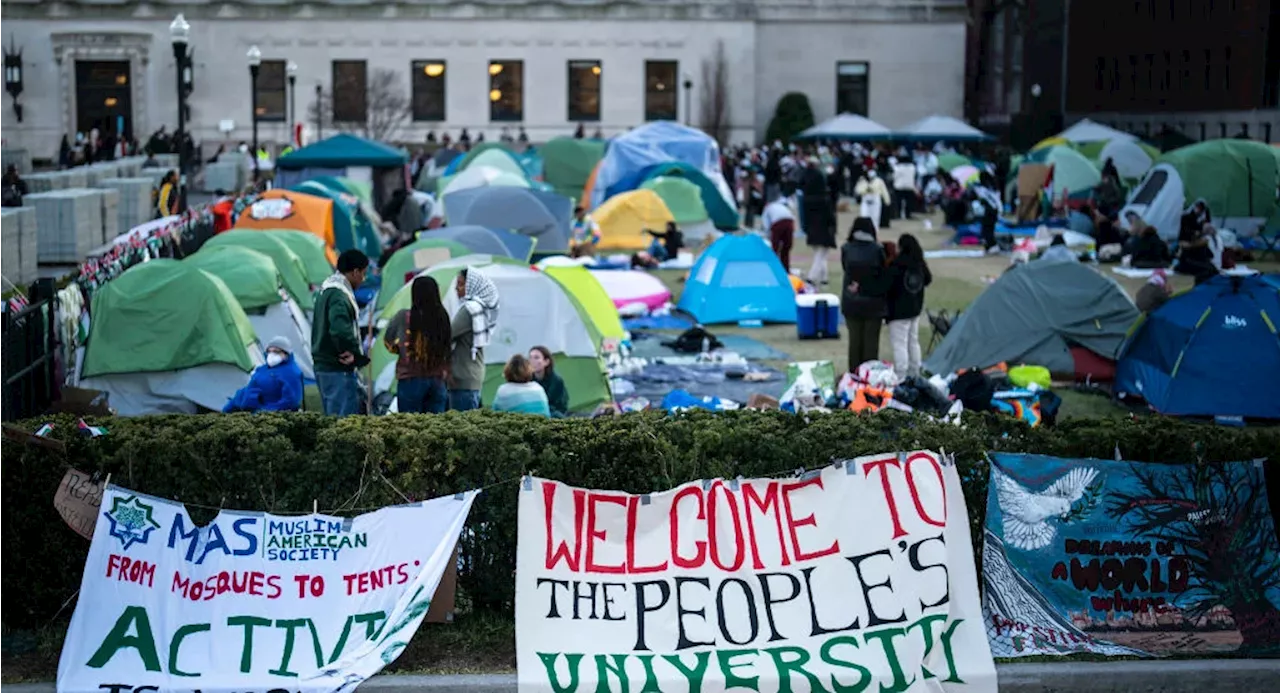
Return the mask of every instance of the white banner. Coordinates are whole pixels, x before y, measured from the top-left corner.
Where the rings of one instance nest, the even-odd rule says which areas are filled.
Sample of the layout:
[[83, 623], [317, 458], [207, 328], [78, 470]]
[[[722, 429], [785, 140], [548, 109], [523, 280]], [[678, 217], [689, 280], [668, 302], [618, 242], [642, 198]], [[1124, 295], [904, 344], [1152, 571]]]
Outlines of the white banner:
[[476, 492], [383, 509], [350, 519], [323, 515], [289, 516], [223, 511], [208, 526], [196, 526], [183, 505], [110, 486], [103, 495], [76, 609], [62, 651], [57, 680], [58, 693], [153, 693], [157, 691], [250, 692], [350, 691], [397, 657], [421, 623], [464, 524]]
[[981, 617], [967, 514], [956, 468], [932, 452], [870, 456], [844, 462], [802, 478], [698, 481], [665, 492], [646, 495], [576, 489], [550, 480], [528, 479], [520, 495], [516, 601], [518, 670], [521, 691], [649, 691], [710, 693], [732, 689], [764, 691], [913, 691], [996, 692], [996, 674]]

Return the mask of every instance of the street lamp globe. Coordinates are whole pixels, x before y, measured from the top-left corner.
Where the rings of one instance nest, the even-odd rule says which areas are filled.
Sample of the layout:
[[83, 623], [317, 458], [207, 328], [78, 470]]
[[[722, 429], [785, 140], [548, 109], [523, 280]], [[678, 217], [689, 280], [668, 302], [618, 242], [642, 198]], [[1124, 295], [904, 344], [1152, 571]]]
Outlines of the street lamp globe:
[[258, 67], [261, 63], [261, 50], [255, 45], [251, 46], [246, 55], [248, 60], [249, 67]]
[[174, 18], [169, 27], [172, 43], [176, 45], [184, 45], [188, 43], [190, 32], [190, 25], [185, 19], [184, 15], [180, 13]]
[[295, 78], [298, 70], [298, 65], [294, 61], [290, 60], [287, 64], [286, 69], [287, 73], [290, 78]]

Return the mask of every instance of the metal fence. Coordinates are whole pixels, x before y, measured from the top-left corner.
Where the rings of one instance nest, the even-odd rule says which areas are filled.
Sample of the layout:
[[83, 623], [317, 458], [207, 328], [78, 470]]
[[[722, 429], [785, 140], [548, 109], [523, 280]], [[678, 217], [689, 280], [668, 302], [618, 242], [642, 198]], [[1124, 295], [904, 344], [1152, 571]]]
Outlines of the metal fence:
[[28, 294], [29, 305], [17, 311], [5, 310], [3, 314], [2, 343], [0, 347], [0, 358], [3, 362], [3, 400], [0, 409], [0, 418], [6, 421], [19, 420], [47, 412], [57, 396], [56, 321], [57, 304], [53, 279], [42, 279], [32, 285]]

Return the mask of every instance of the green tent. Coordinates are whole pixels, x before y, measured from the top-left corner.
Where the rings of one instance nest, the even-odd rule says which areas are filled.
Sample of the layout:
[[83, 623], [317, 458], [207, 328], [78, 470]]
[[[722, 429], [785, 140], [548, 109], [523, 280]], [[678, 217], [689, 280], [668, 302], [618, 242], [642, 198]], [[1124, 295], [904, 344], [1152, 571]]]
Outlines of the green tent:
[[558, 193], [576, 200], [580, 197], [592, 172], [603, 157], [606, 143], [598, 140], [577, 139], [569, 137], [556, 137], [540, 148], [543, 159], [543, 178]]
[[1070, 197], [1075, 198], [1087, 197], [1101, 181], [1100, 168], [1073, 147], [1066, 145], [1054, 145], [1029, 152], [1023, 162], [1042, 163], [1053, 167], [1052, 189], [1055, 197], [1066, 187]]
[[273, 260], [283, 280], [285, 288], [299, 306], [307, 312], [314, 308], [314, 299], [304, 263], [284, 242], [276, 237], [277, 233], [249, 230], [232, 230], [217, 234], [204, 244], [205, 248], [225, 245], [247, 247], [267, 255]]
[[282, 242], [302, 260], [307, 282], [312, 285], [317, 286], [334, 273], [334, 268], [329, 262], [324, 241], [314, 234], [304, 231], [292, 229], [273, 229], [267, 231], [273, 234], [276, 239]]
[[385, 307], [400, 288], [406, 284], [405, 276], [408, 272], [424, 270], [443, 261], [471, 254], [471, 250], [457, 242], [445, 239], [435, 239], [428, 237], [423, 237], [395, 251], [381, 270], [382, 282], [379, 292], [376, 307], [380, 310]]
[[[439, 264], [425, 272], [437, 281], [448, 306], [456, 306], [456, 299], [449, 298], [458, 273], [469, 266], [481, 272], [494, 283], [500, 296], [499, 319], [485, 353], [486, 372], [481, 401], [490, 404], [499, 385], [504, 381], [502, 371], [508, 359], [516, 353], [526, 354], [532, 346], [545, 345], [553, 354], [556, 371], [563, 379], [569, 394], [569, 409], [574, 412], [590, 412], [611, 398], [604, 362], [598, 353], [602, 338], [590, 316], [570, 291], [549, 275], [507, 258], [471, 255]], [[379, 339], [371, 353], [376, 393], [395, 391], [394, 359]], [[379, 325], [383, 326], [399, 311], [411, 307], [411, 288], [406, 286], [401, 288], [380, 314]]]
[[187, 258], [185, 263], [210, 273], [222, 280], [245, 311], [261, 310], [282, 300], [280, 294], [281, 280], [274, 262], [269, 256], [249, 248], [225, 245], [205, 248]]
[[948, 172], [960, 166], [973, 165], [973, 163], [969, 158], [959, 154], [953, 153], [945, 153], [938, 156], [938, 164], [940, 169]]
[[213, 363], [226, 363], [248, 373], [255, 366], [249, 350], [256, 343], [256, 336], [243, 310], [223, 281], [193, 265], [171, 259], [158, 259], [133, 267], [95, 293], [92, 302], [92, 322], [83, 362], [82, 378], [116, 374], [170, 372]]
[[[448, 173], [455, 174], [464, 170], [471, 165], [474, 160], [482, 154], [492, 150], [496, 150], [504, 152], [508, 154], [513, 154], [511, 147], [506, 144], [499, 142], [483, 142], [475, 145], [465, 154], [458, 160], [451, 162], [447, 169]], [[520, 175], [524, 175], [522, 171]]]
[[408, 157], [405, 152], [381, 143], [345, 133], [339, 133], [328, 138], [296, 150], [280, 157], [276, 163], [277, 169], [292, 170], [311, 168], [341, 168], [351, 166], [392, 167], [408, 163]]
[[308, 181], [295, 186], [291, 190], [331, 200], [333, 204], [333, 230], [335, 249], [339, 253], [354, 248], [375, 259], [381, 255], [381, 241], [373, 227], [361, 210], [359, 197], [349, 192], [339, 191], [315, 181]]
[[374, 225], [380, 222], [380, 217], [373, 208], [372, 186], [367, 182], [356, 181], [350, 178], [334, 176], [318, 176], [307, 181], [317, 183], [337, 192], [345, 193], [355, 196], [357, 200], [357, 206]]
[[[464, 158], [465, 165], [469, 167], [473, 165], [478, 166], [487, 166], [520, 177], [529, 178], [526, 170], [514, 154], [507, 149], [491, 148], [477, 154], [474, 158]], [[458, 173], [466, 169], [460, 167]]]
[[656, 193], [667, 206], [679, 226], [699, 224], [708, 220], [708, 213], [703, 203], [701, 189], [695, 184], [684, 178], [667, 176], [660, 176], [646, 180], [641, 186], [642, 189], [649, 189]]
[[646, 180], [661, 177], [679, 177], [684, 178], [697, 185], [701, 191], [701, 198], [709, 217], [718, 230], [737, 230], [740, 224], [740, 219], [737, 209], [726, 200], [716, 185], [705, 173], [693, 166], [683, 162], [667, 162], [646, 169]]

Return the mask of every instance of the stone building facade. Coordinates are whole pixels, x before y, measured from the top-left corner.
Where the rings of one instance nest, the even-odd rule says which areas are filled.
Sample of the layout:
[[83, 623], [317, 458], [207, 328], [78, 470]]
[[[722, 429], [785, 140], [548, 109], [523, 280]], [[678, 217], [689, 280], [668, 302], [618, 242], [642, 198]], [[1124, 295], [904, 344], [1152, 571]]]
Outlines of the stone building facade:
[[[578, 123], [608, 135], [663, 116], [703, 126], [706, 102], [716, 97], [712, 67], [724, 56], [724, 131], [731, 142], [757, 141], [762, 136], [779, 97], [792, 90], [807, 93], [819, 121], [843, 110], [859, 111], [891, 128], [933, 113], [961, 116], [964, 94], [965, 1], [961, 0], [402, 0], [387, 2], [369, 0], [5, 0], [1, 9], [5, 51], [22, 53], [21, 123], [9, 95], [2, 99], [4, 145], [28, 148], [37, 159], [53, 155], [61, 136], [106, 123], [120, 125], [142, 140], [159, 126], [176, 127], [177, 75], [168, 24], [181, 11], [189, 23], [193, 62], [190, 121], [195, 139], [206, 143], [249, 139], [253, 96], [245, 52], [258, 45], [263, 61], [258, 90], [259, 136], [263, 142], [287, 142], [291, 118], [313, 130], [318, 85], [327, 95], [323, 111], [354, 119], [379, 108], [369, 86], [381, 81], [410, 101], [413, 112], [393, 138], [403, 142], [421, 141], [428, 131], [485, 133], [492, 140], [505, 128], [523, 127], [534, 142], [572, 132]], [[290, 116], [285, 65], [296, 62], [295, 116]]]

